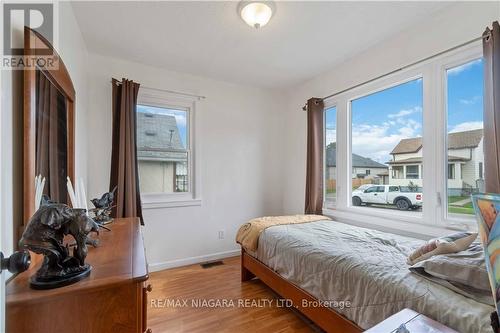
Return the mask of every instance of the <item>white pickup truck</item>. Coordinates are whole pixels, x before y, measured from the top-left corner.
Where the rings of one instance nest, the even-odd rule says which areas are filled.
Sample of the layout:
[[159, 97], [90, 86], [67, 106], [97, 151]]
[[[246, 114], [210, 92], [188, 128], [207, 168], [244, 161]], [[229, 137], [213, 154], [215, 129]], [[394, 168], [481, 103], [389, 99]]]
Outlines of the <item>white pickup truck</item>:
[[419, 209], [422, 205], [422, 195], [420, 187], [417, 189], [404, 186], [386, 185], [364, 185], [359, 188], [352, 191], [352, 204], [355, 206], [359, 206], [363, 204], [369, 205], [373, 204], [380, 205], [395, 205], [400, 210]]

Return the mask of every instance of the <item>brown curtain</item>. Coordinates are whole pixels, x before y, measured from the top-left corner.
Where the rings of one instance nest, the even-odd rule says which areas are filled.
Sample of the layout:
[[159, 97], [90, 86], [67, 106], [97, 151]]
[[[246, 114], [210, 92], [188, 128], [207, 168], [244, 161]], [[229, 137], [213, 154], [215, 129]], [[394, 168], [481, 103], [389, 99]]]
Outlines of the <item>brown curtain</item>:
[[312, 98], [307, 101], [307, 157], [306, 182], [305, 205], [305, 214], [322, 214], [323, 202], [323, 165], [324, 133], [324, 125], [323, 127], [324, 117], [323, 113], [324, 105], [323, 100], [318, 98]]
[[117, 187], [115, 198], [115, 207], [113, 212], [115, 217], [139, 217], [142, 225], [144, 224], [142, 212], [139, 185], [138, 168], [137, 164], [136, 131], [136, 118], [137, 98], [140, 85], [130, 80], [124, 79], [119, 83], [116, 79], [112, 79], [112, 110], [113, 114], [112, 151], [110, 186], [110, 191]]
[[487, 28], [483, 35], [484, 76], [484, 146], [485, 188], [486, 192], [493, 193], [500, 193], [500, 28], [499, 23], [495, 21], [491, 29]]
[[54, 202], [67, 203], [67, 189], [66, 185], [67, 171], [67, 122], [66, 99], [52, 83], [47, 78], [43, 73], [37, 70], [36, 77], [36, 112], [35, 119], [36, 123], [35, 166], [36, 175], [41, 175], [47, 179], [44, 188], [44, 194], [48, 195]]

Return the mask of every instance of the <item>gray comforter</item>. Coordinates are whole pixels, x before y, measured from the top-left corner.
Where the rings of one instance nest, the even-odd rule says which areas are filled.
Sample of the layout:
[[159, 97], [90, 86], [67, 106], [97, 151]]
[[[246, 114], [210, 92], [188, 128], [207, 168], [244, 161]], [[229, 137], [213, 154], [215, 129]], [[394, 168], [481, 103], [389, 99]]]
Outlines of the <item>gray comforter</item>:
[[267, 229], [260, 235], [258, 249], [254, 256], [285, 278], [321, 300], [329, 301], [329, 305], [364, 329], [368, 329], [393, 314], [405, 308], [411, 308], [463, 333], [492, 332], [489, 322], [489, 315], [494, 309], [490, 306], [472, 300], [410, 272], [406, 260], [409, 253], [424, 241], [353, 226], [333, 221], [321, 221], [303, 224], [274, 226]]

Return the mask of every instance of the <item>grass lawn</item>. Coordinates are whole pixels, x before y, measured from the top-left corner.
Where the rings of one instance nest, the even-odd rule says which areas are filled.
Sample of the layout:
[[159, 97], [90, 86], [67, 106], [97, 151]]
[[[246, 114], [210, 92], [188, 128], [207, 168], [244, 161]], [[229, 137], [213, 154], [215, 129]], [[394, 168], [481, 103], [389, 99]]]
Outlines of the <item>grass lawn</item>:
[[449, 197], [448, 198], [448, 211], [449, 213], [460, 214], [467, 214], [472, 215], [474, 214], [474, 210], [472, 205], [472, 201], [460, 207], [456, 206], [452, 206], [449, 204], [459, 201], [470, 198], [467, 196], [451, 196]]
[[458, 214], [463, 214], [474, 215], [474, 210], [473, 208], [469, 208], [463, 207], [465, 208], [459, 207], [454, 207], [450, 206], [448, 207], [448, 211], [449, 213]]

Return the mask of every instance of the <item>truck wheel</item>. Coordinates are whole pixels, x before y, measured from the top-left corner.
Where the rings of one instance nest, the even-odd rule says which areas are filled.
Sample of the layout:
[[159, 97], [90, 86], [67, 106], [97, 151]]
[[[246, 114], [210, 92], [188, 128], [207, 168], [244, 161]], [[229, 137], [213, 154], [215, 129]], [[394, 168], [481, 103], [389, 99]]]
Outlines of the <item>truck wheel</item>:
[[395, 203], [398, 209], [401, 210], [409, 210], [411, 203], [406, 199], [398, 199]]
[[353, 197], [352, 200], [352, 204], [355, 206], [360, 206], [362, 202], [360, 198], [356, 196], [357, 197]]

